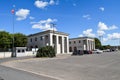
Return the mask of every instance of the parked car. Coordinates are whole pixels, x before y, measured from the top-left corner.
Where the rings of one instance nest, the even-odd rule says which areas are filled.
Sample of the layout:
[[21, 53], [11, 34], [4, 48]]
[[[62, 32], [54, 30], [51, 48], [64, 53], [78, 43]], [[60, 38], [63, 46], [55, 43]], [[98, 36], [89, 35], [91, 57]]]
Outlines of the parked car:
[[83, 51], [77, 50], [73, 52], [72, 55], [83, 55]]
[[91, 52], [94, 53], [98, 54], [103, 53], [103, 51], [98, 49], [96, 49]]

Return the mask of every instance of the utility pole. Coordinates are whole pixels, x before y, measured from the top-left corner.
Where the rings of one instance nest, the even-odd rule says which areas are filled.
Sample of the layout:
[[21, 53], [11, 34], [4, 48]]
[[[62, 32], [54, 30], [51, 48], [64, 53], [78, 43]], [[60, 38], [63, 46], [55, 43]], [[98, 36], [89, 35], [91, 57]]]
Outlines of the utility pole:
[[52, 28], [53, 34], [53, 47], [55, 51], [55, 38], [54, 40], [55, 36], [54, 33], [56, 25], [55, 23], [50, 23], [50, 27]]

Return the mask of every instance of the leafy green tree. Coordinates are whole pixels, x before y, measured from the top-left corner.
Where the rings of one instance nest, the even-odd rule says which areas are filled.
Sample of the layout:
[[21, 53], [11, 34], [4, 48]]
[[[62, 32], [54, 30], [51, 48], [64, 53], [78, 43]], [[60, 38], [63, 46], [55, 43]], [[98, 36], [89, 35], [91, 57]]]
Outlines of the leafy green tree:
[[112, 47], [109, 45], [105, 45], [101, 47], [103, 47], [103, 49], [110, 49]]
[[100, 40], [97, 38], [95, 38], [95, 48], [97, 49], [101, 49], [102, 47]]
[[22, 47], [26, 46], [27, 42], [27, 36], [21, 33], [17, 33], [15, 34], [14, 35], [14, 46], [17, 47]]
[[3, 31], [0, 31], [0, 48], [3, 49], [10, 48], [10, 44], [12, 43], [12, 39], [11, 35], [7, 32]]

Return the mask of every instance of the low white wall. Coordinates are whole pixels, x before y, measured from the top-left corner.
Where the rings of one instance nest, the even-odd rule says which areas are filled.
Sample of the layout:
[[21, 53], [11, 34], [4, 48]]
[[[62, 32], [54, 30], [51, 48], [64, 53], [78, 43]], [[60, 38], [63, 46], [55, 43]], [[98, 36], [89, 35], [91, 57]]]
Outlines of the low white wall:
[[[36, 52], [30, 51], [26, 51], [25, 53], [18, 53], [17, 57], [28, 56], [36, 56]], [[10, 58], [12, 53], [13, 52], [0, 52], [0, 58]], [[19, 55], [21, 54], [22, 56]], [[23, 55], [24, 54], [26, 55]]]
[[[0, 58], [8, 58], [11, 57], [12, 52], [0, 52]], [[25, 53], [17, 53], [23, 55], [23, 56], [36, 56], [36, 52], [33, 52], [33, 51], [26, 51]], [[71, 52], [70, 53], [64, 53], [64, 54], [72, 54]], [[22, 56], [17, 56], [17, 57], [22, 57]], [[57, 55], [60, 55], [60, 54], [57, 54]], [[24, 54], [24, 55], [23, 54]]]
[[11, 52], [0, 52], [0, 58], [6, 58], [11, 57]]

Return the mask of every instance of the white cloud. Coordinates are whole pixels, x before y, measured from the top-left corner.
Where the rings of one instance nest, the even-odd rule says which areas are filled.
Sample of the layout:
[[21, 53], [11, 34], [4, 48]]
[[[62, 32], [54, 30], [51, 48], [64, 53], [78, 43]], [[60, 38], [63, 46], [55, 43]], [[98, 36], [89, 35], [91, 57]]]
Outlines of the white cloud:
[[30, 16], [29, 19], [31, 20], [36, 19], [34, 17]]
[[106, 24], [102, 22], [99, 22], [98, 25], [99, 30], [108, 30], [108, 28]]
[[92, 19], [91, 18], [89, 14], [85, 15], [83, 15], [83, 19], [84, 18], [88, 20]]
[[98, 8], [102, 11], [106, 10], [103, 8], [105, 7], [103, 7]]
[[106, 35], [108, 36], [108, 39], [119, 39], [120, 37], [120, 33], [114, 33]]
[[56, 4], [57, 6], [58, 2], [59, 1], [55, 2], [54, 0], [50, 0], [49, 2], [41, 0], [39, 1], [40, 0], [36, 0], [34, 4], [36, 7], [43, 9], [48, 6], [51, 5], [55, 5]]
[[92, 29], [88, 29], [84, 31], [83, 32], [83, 33], [78, 36], [81, 37], [95, 37], [95, 34], [91, 32], [93, 32], [93, 30]]
[[55, 1], [54, 0], [50, 0], [49, 4], [52, 5], [56, 4], [55, 3]]
[[103, 42], [107, 42], [108, 40], [108, 38], [103, 38]]
[[88, 29], [84, 31], [83, 30], [83, 35], [87, 36], [88, 37], [95, 37], [95, 34], [92, 33], [93, 30], [92, 29]]
[[83, 34], [80, 34], [79, 37], [83, 37]]
[[104, 31], [100, 30], [97, 31], [98, 36], [102, 36], [106, 33]]
[[34, 3], [36, 7], [44, 9], [42, 8], [45, 8], [47, 6], [48, 6], [49, 3], [47, 2], [45, 2], [37, 0], [38, 1], [34, 1], [36, 2]]
[[99, 30], [103, 31], [104, 30], [113, 30], [118, 28], [118, 27], [114, 25], [110, 26], [110, 27], [105, 24], [106, 23], [100, 22], [99, 21], [98, 26]]
[[114, 25], [113, 25], [109, 27], [109, 30], [117, 29], [118, 27]]
[[29, 14], [30, 14], [30, 10], [26, 9], [20, 9], [16, 12], [17, 20], [22, 20], [26, 19]]
[[57, 21], [58, 20], [49, 18], [46, 20], [41, 20], [38, 22], [32, 22], [33, 26], [32, 24], [32, 28], [36, 29], [40, 29], [44, 31], [47, 30], [55, 30], [56, 31], [57, 30], [56, 27], [52, 27], [51, 23], [53, 23]]
[[115, 40], [120, 39], [120, 33], [113, 33], [111, 34], [107, 34], [107, 37], [105, 38], [103, 38], [103, 42], [106, 42], [110, 40]]

